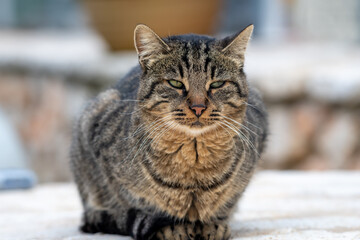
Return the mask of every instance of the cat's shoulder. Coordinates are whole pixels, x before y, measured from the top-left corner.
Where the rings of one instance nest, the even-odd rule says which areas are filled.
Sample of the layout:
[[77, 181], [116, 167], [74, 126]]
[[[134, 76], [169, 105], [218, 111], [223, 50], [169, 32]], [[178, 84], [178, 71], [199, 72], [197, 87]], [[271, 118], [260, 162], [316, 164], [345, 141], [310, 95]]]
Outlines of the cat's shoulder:
[[133, 67], [128, 73], [115, 84], [112, 88], [113, 89], [117, 90], [119, 93], [121, 98], [135, 99], [136, 97], [137, 91], [139, 87], [141, 75], [142, 75], [142, 71], [140, 65], [136, 65], [138, 66]]
[[113, 86], [103, 91], [95, 97], [88, 101], [81, 111], [80, 117], [78, 120], [79, 127], [81, 128], [82, 132], [87, 132], [91, 129], [93, 124], [97, 122], [97, 120], [103, 116], [107, 113], [112, 111], [118, 108], [127, 111], [131, 112], [133, 110], [128, 108], [132, 108], [134, 104], [130, 104], [126, 101], [123, 101], [124, 99], [129, 100], [136, 99], [137, 91], [139, 85], [139, 81], [141, 74], [141, 70], [139, 66], [132, 69], [122, 78]]
[[107, 89], [99, 94], [99, 95], [88, 101], [86, 105], [84, 106], [82, 110], [79, 118], [78, 121], [79, 126], [83, 132], [87, 132], [95, 118], [96, 120], [97, 116], [100, 116], [109, 109], [113, 105], [120, 100], [120, 96], [119, 92], [114, 89]]
[[260, 114], [262, 116], [266, 118], [267, 116], [266, 106], [265, 105], [263, 101], [262, 95], [258, 89], [253, 86], [249, 84], [249, 88], [248, 103], [247, 102], [248, 107], [247, 110], [248, 108], [247, 114], [254, 112], [256, 112]]

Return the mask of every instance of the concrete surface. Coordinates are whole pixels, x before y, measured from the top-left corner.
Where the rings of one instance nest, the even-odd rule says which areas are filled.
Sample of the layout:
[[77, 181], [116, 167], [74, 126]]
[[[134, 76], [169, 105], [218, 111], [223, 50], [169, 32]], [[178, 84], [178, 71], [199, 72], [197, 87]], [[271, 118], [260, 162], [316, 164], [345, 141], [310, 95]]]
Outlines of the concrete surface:
[[[289, 239], [293, 240], [302, 239], [312, 240], [327, 239], [335, 240], [340, 239], [360, 240], [360, 172], [353, 171], [349, 172], [344, 171], [330, 172], [288, 172], [265, 171], [257, 173], [239, 205], [239, 208], [231, 222], [234, 239], [259, 240], [282, 240]], [[31, 239], [62, 240], [109, 239], [130, 239], [122, 236], [100, 234], [94, 235], [81, 234], [77, 229], [80, 221], [81, 207], [75, 185], [68, 183], [63, 184], [51, 184], [41, 185], [31, 190], [5, 191], [0, 193], [0, 240]]]

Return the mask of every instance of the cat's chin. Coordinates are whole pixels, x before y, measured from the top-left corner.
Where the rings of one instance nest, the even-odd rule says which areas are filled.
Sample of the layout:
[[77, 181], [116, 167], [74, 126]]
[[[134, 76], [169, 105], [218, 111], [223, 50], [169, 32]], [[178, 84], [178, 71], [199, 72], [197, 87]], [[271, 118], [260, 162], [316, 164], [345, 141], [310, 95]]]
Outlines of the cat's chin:
[[206, 126], [203, 124], [199, 122], [200, 123], [196, 123], [189, 125], [177, 125], [176, 128], [179, 131], [183, 132], [188, 135], [196, 137], [197, 136], [202, 135], [216, 129], [218, 127], [216, 124], [206, 125]]

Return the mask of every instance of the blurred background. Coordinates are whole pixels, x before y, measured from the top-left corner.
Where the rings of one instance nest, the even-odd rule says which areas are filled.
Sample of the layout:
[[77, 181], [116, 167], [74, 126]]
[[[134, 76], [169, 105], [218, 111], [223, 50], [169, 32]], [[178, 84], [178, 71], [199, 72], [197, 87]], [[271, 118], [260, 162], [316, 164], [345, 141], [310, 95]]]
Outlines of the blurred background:
[[[71, 177], [68, 164], [72, 125], [85, 101], [117, 81], [133, 66], [138, 63], [133, 44], [133, 30], [137, 23], [145, 23], [161, 36], [194, 32], [220, 37], [239, 31], [251, 23], [255, 25], [253, 39], [247, 53], [245, 68], [249, 81], [261, 90], [268, 108], [270, 121], [270, 134], [267, 150], [260, 165], [259, 169], [326, 170], [360, 170], [360, 1], [354, 0], [238, 0], [82, 0], [0, 0], [0, 183], [12, 178], [7, 186], [26, 186], [35, 183], [35, 174], [39, 182], [70, 181]], [[16, 172], [22, 169], [26, 172]]]

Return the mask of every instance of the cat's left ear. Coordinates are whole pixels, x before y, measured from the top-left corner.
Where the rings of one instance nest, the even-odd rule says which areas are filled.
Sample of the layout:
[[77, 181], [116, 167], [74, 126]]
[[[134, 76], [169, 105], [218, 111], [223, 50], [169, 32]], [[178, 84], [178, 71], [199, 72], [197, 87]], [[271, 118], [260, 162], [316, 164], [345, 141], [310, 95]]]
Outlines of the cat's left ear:
[[228, 37], [222, 40], [223, 45], [224, 47], [222, 51], [224, 54], [232, 57], [236, 60], [242, 62], [243, 62], [245, 53], [247, 46], [252, 34], [254, 26], [253, 25], [249, 25], [239, 33], [236, 34], [230, 37]]
[[143, 68], [150, 67], [153, 62], [159, 59], [163, 56], [170, 51], [170, 48], [155, 32], [145, 25], [140, 24], [136, 26], [134, 33], [134, 41], [140, 64]]

